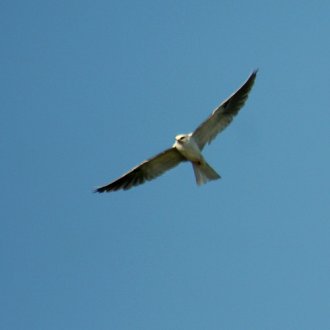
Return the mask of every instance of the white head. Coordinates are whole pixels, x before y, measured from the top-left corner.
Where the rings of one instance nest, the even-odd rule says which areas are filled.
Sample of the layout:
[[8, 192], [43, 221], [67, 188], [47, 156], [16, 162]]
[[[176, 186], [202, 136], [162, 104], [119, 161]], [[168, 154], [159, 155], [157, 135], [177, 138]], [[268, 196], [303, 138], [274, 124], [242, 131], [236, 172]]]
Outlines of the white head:
[[180, 134], [176, 136], [175, 139], [177, 143], [181, 144], [185, 143], [189, 140], [190, 136], [190, 134]]

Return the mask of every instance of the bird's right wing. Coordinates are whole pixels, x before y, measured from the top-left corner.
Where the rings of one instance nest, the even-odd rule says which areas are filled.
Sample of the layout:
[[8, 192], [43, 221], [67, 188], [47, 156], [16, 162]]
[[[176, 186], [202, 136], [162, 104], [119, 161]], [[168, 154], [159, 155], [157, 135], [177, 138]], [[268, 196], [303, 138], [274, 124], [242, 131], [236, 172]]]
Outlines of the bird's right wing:
[[176, 166], [181, 162], [187, 160], [176, 150], [178, 149], [172, 147], [172, 148], [166, 150], [152, 158], [143, 162], [116, 180], [104, 186], [98, 188], [94, 191], [99, 193], [106, 192], [114, 191], [122, 189], [126, 190], [138, 185], [142, 184], [147, 181], [154, 179], [162, 174], [166, 171], [171, 169]]
[[205, 144], [209, 143], [222, 131], [230, 124], [234, 117], [242, 107], [246, 101], [249, 93], [252, 88], [257, 74], [257, 70], [255, 70], [249, 77], [245, 83], [235, 92], [226, 100], [219, 105], [213, 112], [193, 133], [193, 137], [197, 143], [200, 149], [204, 148]]

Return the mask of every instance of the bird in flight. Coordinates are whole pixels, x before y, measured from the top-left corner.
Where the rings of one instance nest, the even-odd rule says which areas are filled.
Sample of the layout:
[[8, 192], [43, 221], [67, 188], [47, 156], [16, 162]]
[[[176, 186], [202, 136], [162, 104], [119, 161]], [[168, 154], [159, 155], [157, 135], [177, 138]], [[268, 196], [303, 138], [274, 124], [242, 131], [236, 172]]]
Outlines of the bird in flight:
[[193, 168], [197, 184], [201, 185], [209, 181], [219, 179], [220, 175], [206, 162], [201, 152], [206, 144], [208, 144], [221, 132], [230, 124], [234, 117], [245, 103], [252, 88], [258, 71], [255, 69], [243, 85], [227, 99], [218, 106], [207, 119], [198, 126], [192, 133], [186, 134], [180, 134], [175, 137], [175, 142], [172, 147], [145, 161], [114, 181], [98, 188], [94, 191], [100, 193], [121, 190], [119, 189], [127, 190], [133, 187], [154, 179], [176, 166], [181, 162], [190, 161]]

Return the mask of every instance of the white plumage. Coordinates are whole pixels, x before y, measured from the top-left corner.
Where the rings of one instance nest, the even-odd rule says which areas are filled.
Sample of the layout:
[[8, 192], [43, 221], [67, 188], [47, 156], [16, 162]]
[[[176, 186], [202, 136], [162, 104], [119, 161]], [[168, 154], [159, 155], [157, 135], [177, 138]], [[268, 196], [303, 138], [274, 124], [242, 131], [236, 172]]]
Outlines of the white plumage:
[[181, 134], [176, 136], [174, 145], [156, 156], [143, 162], [116, 180], [104, 186], [97, 188], [94, 192], [108, 192], [122, 189], [126, 190], [155, 178], [184, 161], [190, 161], [192, 164], [197, 184], [200, 185], [212, 180], [220, 179], [220, 175], [208, 164], [201, 153], [205, 145], [210, 142], [222, 131], [227, 127], [246, 101], [256, 78], [257, 70], [255, 70], [243, 85], [226, 100], [220, 104], [204, 122], [196, 128], [194, 132], [187, 134]]

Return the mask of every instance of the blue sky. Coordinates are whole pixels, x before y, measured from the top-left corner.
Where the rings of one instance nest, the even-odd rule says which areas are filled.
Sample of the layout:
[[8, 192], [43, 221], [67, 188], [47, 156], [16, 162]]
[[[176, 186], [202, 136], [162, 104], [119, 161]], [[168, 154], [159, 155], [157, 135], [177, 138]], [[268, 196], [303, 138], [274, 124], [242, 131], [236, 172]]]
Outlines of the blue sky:
[[[330, 328], [330, 204], [329, 103], [330, 68], [329, 19], [330, 5], [329, 1], [70, 1], [2, 1], [0, 7], [1, 47], [1, 99], [0, 144], [1, 156], [0, 289], [0, 328], [9, 330], [108, 329], [128, 330], [183, 329], [323, 330]], [[240, 86], [255, 67], [260, 69], [257, 80], [246, 105], [232, 123], [205, 151], [205, 157], [222, 176], [221, 180], [197, 188], [190, 165], [183, 164], [154, 181], [129, 191], [98, 195], [92, 193], [92, 189], [119, 176], [143, 160], [172, 145], [175, 134], [191, 132], [225, 98]]]

